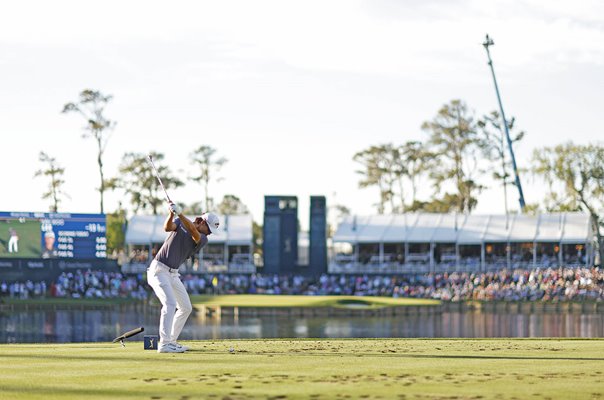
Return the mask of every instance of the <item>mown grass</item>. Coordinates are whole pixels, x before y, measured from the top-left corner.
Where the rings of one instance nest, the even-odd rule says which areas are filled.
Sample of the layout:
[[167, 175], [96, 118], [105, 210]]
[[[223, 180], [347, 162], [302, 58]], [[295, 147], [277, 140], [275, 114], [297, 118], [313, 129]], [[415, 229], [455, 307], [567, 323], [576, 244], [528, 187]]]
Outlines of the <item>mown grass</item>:
[[72, 307], [76, 308], [87, 307], [97, 307], [122, 305], [126, 305], [140, 302], [140, 300], [136, 300], [125, 298], [110, 298], [106, 299], [96, 298], [67, 298], [49, 297], [43, 298], [21, 299], [5, 297], [7, 298], [2, 298], [2, 303], [6, 305], [12, 305], [21, 307], [32, 306], [43, 306]]
[[353, 307], [376, 308], [395, 306], [403, 306], [436, 305], [441, 304], [439, 300], [403, 298], [360, 296], [307, 296], [285, 295], [200, 295], [196, 296], [191, 296], [191, 300], [194, 305], [206, 305], [230, 307], [328, 307]]
[[142, 350], [142, 342], [128, 342], [125, 348], [109, 343], [77, 344], [36, 344], [0, 345], [0, 399], [243, 399], [248, 398], [271, 399], [342, 399], [346, 398], [385, 399], [604, 399], [604, 340], [542, 339], [380, 339], [304, 340], [231, 340], [186, 342], [192, 349], [184, 354], [163, 354]]
[[[274, 295], [193, 295], [190, 299], [194, 305], [203, 305], [233, 307], [256, 307], [260, 308], [269, 307], [279, 308], [284, 307], [311, 307], [320, 308], [324, 307], [347, 308], [362, 308], [373, 309], [392, 306], [410, 306], [437, 305], [441, 302], [437, 300], [362, 296], [318, 296]], [[22, 299], [6, 298], [2, 300], [5, 306], [12, 305], [18, 307], [47, 307], [78, 308], [128, 305], [142, 301], [124, 298], [98, 299], [50, 298]], [[157, 302], [156, 298], [152, 295], [151, 302]]]

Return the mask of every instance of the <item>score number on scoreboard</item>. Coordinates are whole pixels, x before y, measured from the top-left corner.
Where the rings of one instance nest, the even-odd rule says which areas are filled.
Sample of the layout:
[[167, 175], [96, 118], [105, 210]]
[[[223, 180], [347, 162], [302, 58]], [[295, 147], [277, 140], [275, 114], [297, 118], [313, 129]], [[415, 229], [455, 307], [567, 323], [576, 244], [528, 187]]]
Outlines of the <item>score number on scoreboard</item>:
[[[42, 226], [44, 241], [47, 235], [56, 236], [56, 257], [63, 258], [106, 258], [106, 249], [107, 243], [106, 236], [106, 226], [105, 221], [91, 222], [89, 218], [76, 218], [72, 217], [63, 219], [54, 219], [42, 222]], [[46, 247], [46, 242], [42, 244]], [[50, 226], [52, 233], [49, 229]]]
[[[37, 213], [17, 212], [0, 212], [0, 243], [10, 240], [11, 235], [15, 237], [16, 245], [6, 249], [0, 247], [0, 258], [13, 257], [26, 257], [85, 259], [104, 259], [107, 255], [106, 218], [104, 214]], [[8, 237], [3, 240], [2, 234]]]

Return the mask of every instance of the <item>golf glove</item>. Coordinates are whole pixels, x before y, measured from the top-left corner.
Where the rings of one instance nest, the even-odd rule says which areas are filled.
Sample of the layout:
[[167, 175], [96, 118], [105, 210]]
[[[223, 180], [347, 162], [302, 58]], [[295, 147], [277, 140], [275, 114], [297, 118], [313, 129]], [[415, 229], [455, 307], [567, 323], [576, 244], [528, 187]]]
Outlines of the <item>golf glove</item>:
[[182, 212], [182, 208], [179, 206], [173, 203], [171, 203], [170, 206], [170, 211], [176, 215], [180, 215]]

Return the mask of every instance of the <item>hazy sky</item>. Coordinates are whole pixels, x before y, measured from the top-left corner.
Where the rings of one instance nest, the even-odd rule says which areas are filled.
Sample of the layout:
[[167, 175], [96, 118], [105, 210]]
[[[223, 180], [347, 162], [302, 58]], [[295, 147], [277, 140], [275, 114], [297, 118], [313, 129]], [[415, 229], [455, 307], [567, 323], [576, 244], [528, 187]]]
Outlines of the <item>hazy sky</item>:
[[[239, 196], [251, 210], [256, 221], [262, 222], [264, 194], [298, 195], [301, 221], [307, 226], [309, 195], [321, 194], [359, 214], [375, 213], [376, 190], [359, 189], [353, 154], [371, 145], [427, 138], [419, 126], [452, 99], [463, 99], [478, 116], [498, 108], [482, 42], [487, 32], [496, 40], [492, 52], [505, 110], [528, 135], [517, 150], [518, 164], [525, 167], [534, 148], [573, 140], [577, 143], [603, 141], [604, 59], [604, 1], [391, 1], [288, 1], [102, 1], [7, 1], [0, 6], [0, 160], [2, 175], [1, 211], [48, 211], [49, 201], [40, 199], [48, 181], [32, 177], [39, 167], [38, 152], [45, 151], [66, 168], [64, 189], [71, 197], [60, 207], [63, 212], [99, 212], [99, 180], [94, 141], [82, 138], [83, 119], [76, 114], [60, 114], [64, 103], [76, 100], [81, 89], [90, 88], [115, 96], [105, 115], [118, 123], [105, 152], [106, 177], [114, 176], [124, 152], [164, 152], [168, 164], [185, 179], [189, 168], [188, 154], [202, 143], [213, 147], [229, 161], [221, 173], [224, 181], [211, 185], [212, 196], [219, 201], [226, 192]], [[476, 212], [503, 213], [502, 190], [492, 188], [482, 194]], [[172, 199], [188, 203], [202, 199], [202, 187], [189, 181], [185, 188], [171, 192]], [[526, 176], [522, 178], [527, 203], [539, 202], [543, 191]], [[106, 212], [115, 210], [121, 193], [106, 194]], [[513, 190], [508, 203], [517, 208], [516, 194]]]

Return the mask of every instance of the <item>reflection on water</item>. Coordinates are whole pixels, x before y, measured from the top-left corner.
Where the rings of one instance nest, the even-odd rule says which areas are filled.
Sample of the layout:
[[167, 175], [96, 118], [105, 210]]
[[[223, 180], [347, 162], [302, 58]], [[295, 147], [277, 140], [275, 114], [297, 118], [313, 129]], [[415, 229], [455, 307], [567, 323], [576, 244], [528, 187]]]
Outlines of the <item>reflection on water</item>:
[[[424, 337], [428, 338], [445, 337], [604, 337], [604, 314], [571, 312], [557, 313], [498, 313], [475, 311], [463, 312], [445, 312], [438, 314], [424, 315], [360, 317], [310, 317], [298, 318], [278, 316], [246, 317], [235, 318], [231, 316], [220, 319], [204, 319], [192, 315], [179, 338], [184, 340], [264, 338], [405, 338]], [[144, 325], [146, 334], [158, 334], [159, 308], [135, 306], [116, 310], [59, 310], [6, 312], [0, 316], [0, 343], [65, 342], [86, 342], [109, 341], [123, 332]], [[143, 340], [141, 335], [128, 340]]]

